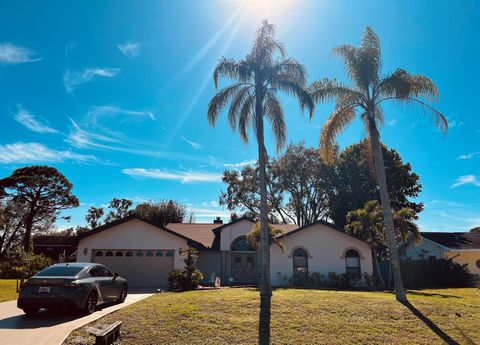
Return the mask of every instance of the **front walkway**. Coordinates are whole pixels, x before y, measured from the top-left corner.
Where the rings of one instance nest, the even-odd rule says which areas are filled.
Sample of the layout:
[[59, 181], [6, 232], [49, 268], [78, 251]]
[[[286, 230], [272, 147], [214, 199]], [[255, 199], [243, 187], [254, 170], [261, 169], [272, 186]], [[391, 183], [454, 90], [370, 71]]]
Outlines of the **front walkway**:
[[71, 312], [60, 312], [56, 313], [42, 312], [38, 315], [34, 317], [26, 317], [22, 311], [16, 307], [16, 300], [0, 303], [0, 345], [60, 345], [72, 331], [117, 310], [139, 301], [152, 295], [153, 293], [142, 291], [131, 291], [124, 303], [111, 305], [99, 306], [99, 310], [92, 314], [84, 317], [78, 315]]

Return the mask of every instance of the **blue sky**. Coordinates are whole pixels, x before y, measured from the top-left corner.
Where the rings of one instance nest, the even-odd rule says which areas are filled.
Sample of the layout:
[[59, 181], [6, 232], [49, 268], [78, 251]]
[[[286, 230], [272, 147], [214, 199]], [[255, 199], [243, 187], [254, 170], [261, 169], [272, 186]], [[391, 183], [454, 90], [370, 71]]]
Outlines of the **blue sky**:
[[[476, 1], [420, 1], [224, 0], [198, 1], [179, 0], [175, 1], [97, 1], [1, 2], [0, 7], [0, 117], [0, 176], [7, 176], [16, 168], [31, 164], [47, 164], [55, 166], [71, 180], [82, 206], [66, 213], [72, 216], [71, 225], [83, 224], [86, 210], [91, 206], [105, 205], [114, 197], [130, 198], [136, 202], [170, 197], [186, 203], [196, 212], [197, 221], [209, 221], [217, 215], [228, 217], [229, 212], [218, 206], [218, 194], [224, 187], [219, 179], [225, 168], [236, 168], [256, 158], [255, 142], [245, 146], [228, 127], [226, 117], [222, 116], [216, 128], [210, 128], [206, 119], [207, 104], [215, 92], [211, 70], [220, 57], [242, 58], [248, 52], [255, 29], [264, 17], [277, 26], [277, 36], [286, 46], [288, 54], [307, 66], [310, 82], [325, 76], [346, 79], [340, 61], [331, 55], [331, 48], [342, 43], [358, 44], [364, 27], [369, 24], [381, 37], [385, 73], [399, 67], [431, 77], [440, 89], [440, 100], [434, 104], [450, 121], [450, 131], [445, 137], [418, 111], [389, 104], [385, 109], [386, 122], [382, 132], [384, 142], [398, 151], [420, 176], [423, 190], [419, 199], [427, 205], [419, 221], [423, 231], [464, 231], [480, 224], [480, 122], [477, 105], [479, 72], [480, 4]], [[293, 98], [282, 97], [287, 121], [289, 142], [303, 141], [312, 146], [318, 145], [319, 129], [332, 109], [332, 104], [318, 106], [312, 123], [301, 113]], [[358, 121], [339, 138], [342, 147], [359, 141], [365, 134]], [[272, 137], [267, 128], [268, 151], [274, 152]], [[70, 225], [59, 222], [60, 229]]]

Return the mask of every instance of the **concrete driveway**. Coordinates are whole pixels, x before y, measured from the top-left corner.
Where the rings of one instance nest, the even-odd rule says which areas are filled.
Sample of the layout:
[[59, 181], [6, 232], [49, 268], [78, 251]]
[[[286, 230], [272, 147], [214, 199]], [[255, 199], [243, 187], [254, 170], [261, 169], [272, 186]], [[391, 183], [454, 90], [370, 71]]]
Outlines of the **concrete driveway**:
[[41, 311], [37, 316], [31, 317], [26, 317], [22, 310], [16, 308], [16, 300], [0, 303], [0, 345], [60, 345], [72, 331], [80, 327], [104, 316], [112, 312], [132, 304], [152, 295], [154, 293], [147, 291], [130, 291], [125, 302], [121, 304], [108, 304], [98, 307], [96, 312], [91, 315], [85, 316], [66, 311], [62, 312], [55, 312]]

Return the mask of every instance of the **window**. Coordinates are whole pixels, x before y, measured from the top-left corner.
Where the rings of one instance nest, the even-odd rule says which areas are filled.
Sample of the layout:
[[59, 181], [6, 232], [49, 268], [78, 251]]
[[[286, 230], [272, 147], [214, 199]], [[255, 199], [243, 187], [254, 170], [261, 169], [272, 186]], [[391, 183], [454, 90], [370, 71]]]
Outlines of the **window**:
[[36, 274], [36, 276], [64, 276], [66, 277], [75, 276], [85, 267], [79, 266], [55, 266], [57, 265], [48, 267], [41, 271]]
[[166, 253], [166, 257], [173, 257], [174, 255], [173, 251], [169, 251]]
[[355, 250], [351, 249], [347, 251], [345, 255], [346, 273], [348, 279], [360, 279], [361, 277], [360, 258], [359, 253]]
[[129, 251], [127, 251], [125, 255], [127, 257], [133, 257], [133, 253]]
[[162, 251], [158, 251], [156, 254], [156, 257], [163, 257], [163, 252]]
[[241, 237], [234, 240], [231, 246], [231, 251], [255, 251], [255, 250], [251, 244], [248, 241], [246, 237]]
[[137, 251], [136, 254], [137, 257], [143, 257], [144, 255], [142, 251]]
[[145, 256], [148, 257], [153, 257], [153, 252], [149, 251], [147, 252], [146, 252]]
[[96, 251], [95, 254], [95, 256], [103, 256], [103, 252], [101, 251]]
[[117, 257], [122, 257], [123, 256], [123, 252], [119, 251], [117, 251], [115, 255]]
[[106, 256], [110, 257], [113, 256], [113, 252], [109, 251], [107, 251], [105, 255]]
[[305, 249], [301, 248], [296, 248], [298, 249], [295, 249], [292, 256], [293, 258], [293, 269], [294, 275], [301, 275], [308, 274], [308, 255]]

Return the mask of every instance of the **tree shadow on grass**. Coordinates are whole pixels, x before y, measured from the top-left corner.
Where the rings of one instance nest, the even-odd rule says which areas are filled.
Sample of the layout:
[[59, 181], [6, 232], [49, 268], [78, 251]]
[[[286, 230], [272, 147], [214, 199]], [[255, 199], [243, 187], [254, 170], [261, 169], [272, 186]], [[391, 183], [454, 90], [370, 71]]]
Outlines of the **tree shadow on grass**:
[[403, 303], [401, 303], [405, 306], [419, 319], [436, 334], [444, 341], [448, 344], [455, 345], [459, 345], [459, 343], [452, 338], [435, 324], [434, 322], [424, 315], [414, 306], [409, 302], [408, 301]]
[[408, 290], [408, 294], [415, 295], [423, 296], [428, 297], [432, 297], [451, 298], [461, 298], [461, 297], [453, 295], [437, 293], [427, 292], [420, 291], [416, 291]]

